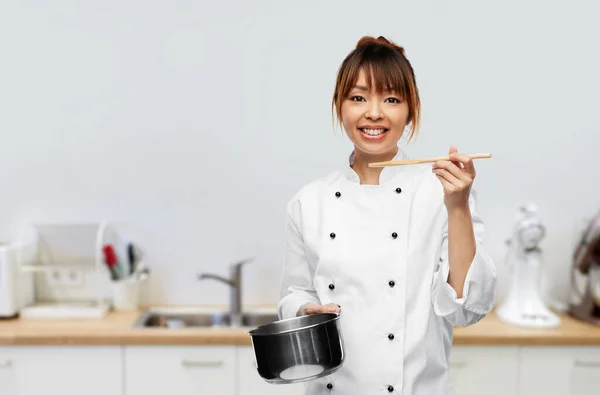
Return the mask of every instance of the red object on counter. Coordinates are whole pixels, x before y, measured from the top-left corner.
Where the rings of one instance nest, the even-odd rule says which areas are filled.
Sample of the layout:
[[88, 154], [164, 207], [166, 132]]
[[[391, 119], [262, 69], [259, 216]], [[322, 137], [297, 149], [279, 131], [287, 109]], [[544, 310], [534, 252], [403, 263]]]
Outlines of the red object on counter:
[[112, 246], [110, 245], [105, 245], [103, 248], [104, 258], [105, 256], [105, 261], [112, 275], [112, 280], [118, 280], [118, 274], [116, 268], [117, 263], [118, 261], [117, 256]]

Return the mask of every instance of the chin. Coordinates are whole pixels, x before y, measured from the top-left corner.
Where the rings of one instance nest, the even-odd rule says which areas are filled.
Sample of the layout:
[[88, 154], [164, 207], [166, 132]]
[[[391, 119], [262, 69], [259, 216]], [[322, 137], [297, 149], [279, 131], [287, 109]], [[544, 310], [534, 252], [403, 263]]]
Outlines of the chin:
[[396, 150], [397, 146], [392, 144], [393, 145], [387, 144], [365, 144], [359, 142], [358, 144], [354, 144], [357, 150], [369, 155], [375, 156], [379, 156], [387, 154]]
[[366, 154], [377, 156], [386, 154], [391, 152], [396, 151], [399, 139], [392, 135], [385, 136], [385, 138], [378, 140], [368, 140], [364, 138], [358, 133], [353, 136], [351, 140], [356, 148]]

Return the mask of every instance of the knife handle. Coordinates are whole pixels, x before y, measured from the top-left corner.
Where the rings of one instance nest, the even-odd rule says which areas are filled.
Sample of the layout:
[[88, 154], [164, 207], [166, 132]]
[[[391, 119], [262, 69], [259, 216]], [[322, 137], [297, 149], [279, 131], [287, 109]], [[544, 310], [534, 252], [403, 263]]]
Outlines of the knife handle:
[[135, 255], [133, 245], [132, 243], [128, 243], [127, 247], [127, 251], [129, 268], [129, 273], [130, 275], [134, 273], [135, 269]]

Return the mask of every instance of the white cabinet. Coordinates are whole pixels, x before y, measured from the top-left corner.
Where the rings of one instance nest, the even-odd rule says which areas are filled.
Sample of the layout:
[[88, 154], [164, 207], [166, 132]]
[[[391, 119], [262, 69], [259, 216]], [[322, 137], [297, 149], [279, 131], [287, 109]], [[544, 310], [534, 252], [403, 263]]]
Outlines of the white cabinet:
[[70, 346], [6, 346], [0, 348], [0, 382], [2, 386], [0, 390], [3, 395], [46, 395], [50, 393], [59, 393], [63, 395], [79, 395], [83, 393], [91, 395], [122, 394], [122, 357], [120, 347]]
[[[252, 346], [199, 345], [193, 346], [29, 346], [0, 346], [0, 395], [44, 395], [57, 393], [63, 395], [162, 395], [166, 394], [189, 395], [304, 395], [305, 383], [278, 385], [266, 383], [257, 372]], [[473, 346], [459, 345], [453, 347], [450, 367], [455, 395], [599, 395], [600, 361], [600, 346]]]
[[16, 395], [17, 393], [16, 379], [17, 375], [14, 368], [15, 359], [14, 348], [8, 347], [0, 347], [0, 393], [8, 395]]
[[450, 367], [454, 391], [454, 395], [517, 395], [519, 372], [519, 347], [503, 346], [496, 347], [490, 346], [453, 346]]
[[305, 383], [285, 384], [272, 384], [268, 383], [258, 374], [256, 364], [253, 348], [250, 346], [240, 346], [238, 349], [237, 360], [238, 358], [238, 395], [304, 395], [305, 387]]
[[236, 346], [223, 346], [204, 345], [200, 346], [125, 346], [125, 395], [163, 395], [167, 394], [186, 395], [209, 395], [213, 394], [226, 395], [236, 395]]
[[534, 395], [538, 394], [551, 395], [596, 395], [600, 393], [600, 346], [572, 347], [523, 347], [521, 353], [521, 395]]

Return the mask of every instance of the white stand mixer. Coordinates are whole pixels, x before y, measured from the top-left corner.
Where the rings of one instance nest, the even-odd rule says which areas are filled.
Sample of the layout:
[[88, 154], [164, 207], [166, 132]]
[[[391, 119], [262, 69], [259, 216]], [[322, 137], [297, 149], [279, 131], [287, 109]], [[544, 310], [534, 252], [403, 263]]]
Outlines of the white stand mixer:
[[512, 279], [507, 297], [497, 313], [500, 320], [513, 325], [536, 328], [543, 327], [557, 327], [560, 323], [559, 317], [548, 309], [541, 298], [539, 289], [541, 260], [541, 251], [538, 246], [545, 235], [545, 228], [541, 223], [537, 214], [537, 205], [530, 204], [522, 208], [517, 216], [512, 236], [507, 242], [508, 246], [507, 263], [512, 275]]

